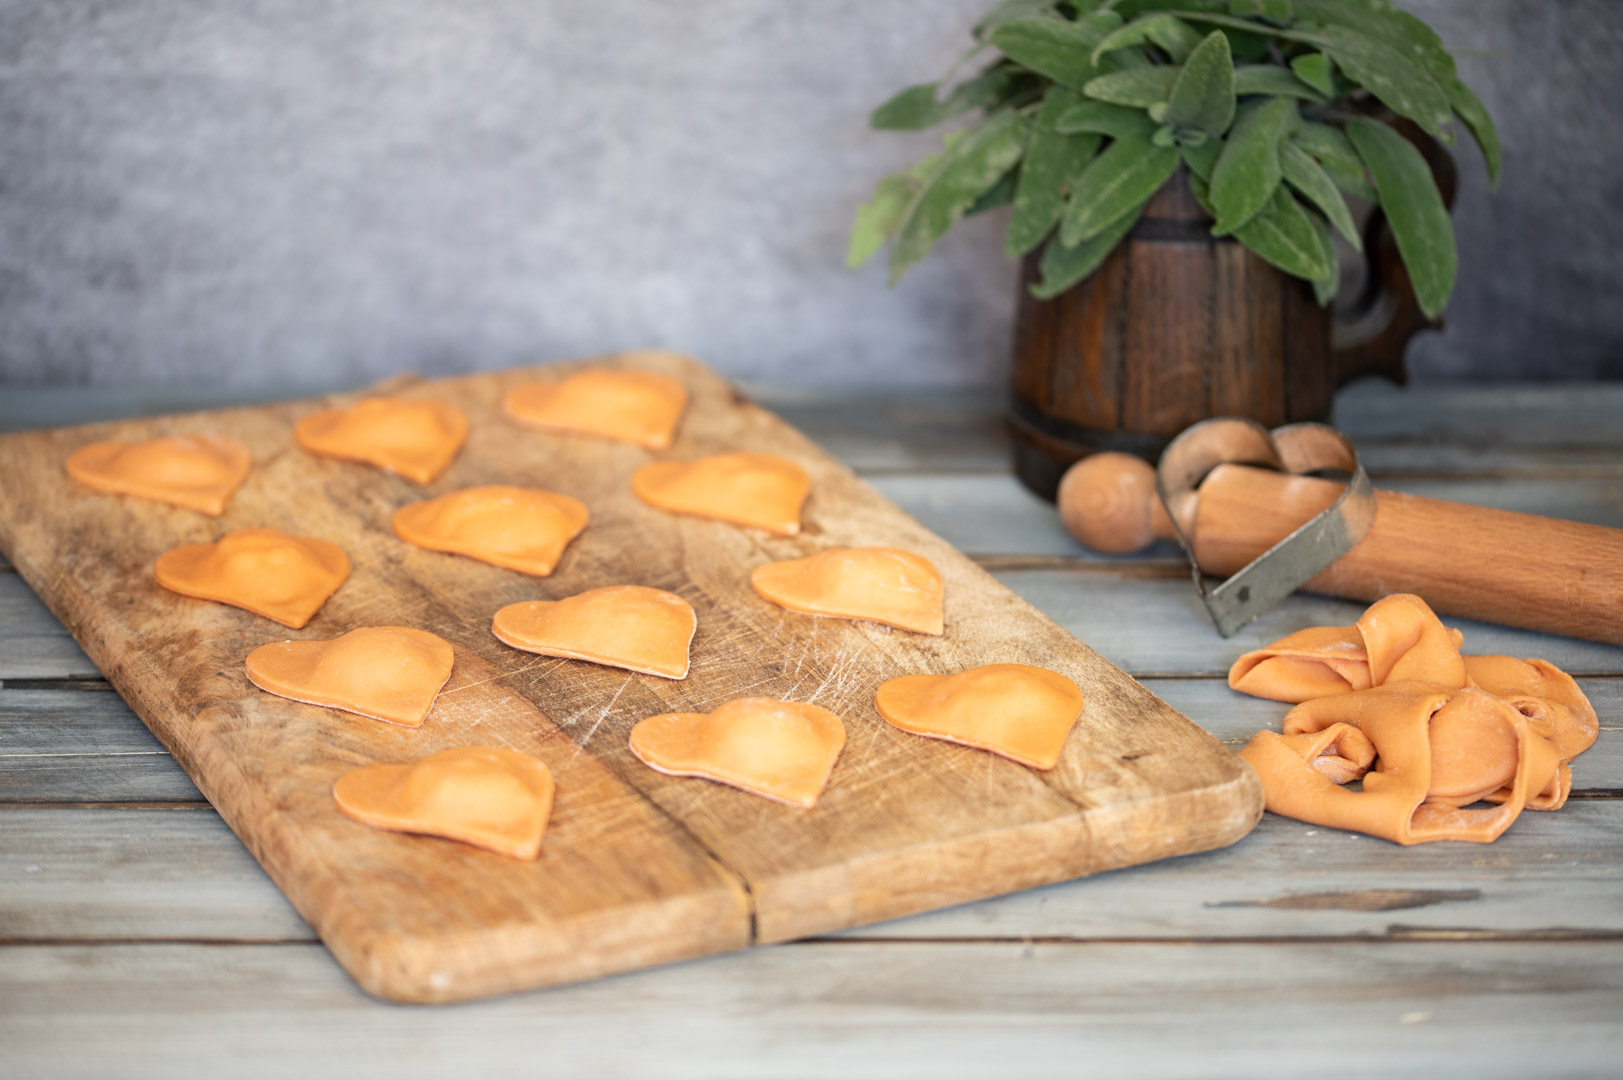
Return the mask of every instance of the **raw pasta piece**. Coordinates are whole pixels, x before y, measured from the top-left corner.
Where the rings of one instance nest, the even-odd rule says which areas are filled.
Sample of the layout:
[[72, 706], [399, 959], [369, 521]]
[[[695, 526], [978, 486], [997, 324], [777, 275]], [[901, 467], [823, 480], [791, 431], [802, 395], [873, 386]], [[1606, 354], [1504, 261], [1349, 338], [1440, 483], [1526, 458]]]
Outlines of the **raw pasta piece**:
[[366, 463], [398, 474], [419, 485], [429, 484], [447, 468], [467, 439], [468, 421], [458, 408], [432, 399], [367, 398], [348, 408], [323, 409], [300, 418], [294, 431], [299, 444], [313, 453]]
[[894, 678], [881, 685], [874, 701], [879, 714], [891, 724], [907, 732], [983, 749], [1037, 769], [1052, 769], [1057, 763], [1067, 737], [1085, 704], [1081, 690], [1070, 679], [1047, 669], [1017, 664], [992, 664], [951, 675], [918, 674]]
[[1465, 686], [1465, 669], [1459, 655], [1462, 634], [1443, 625], [1422, 599], [1411, 594], [1393, 594], [1371, 605], [1353, 627], [1310, 627], [1240, 657], [1229, 670], [1229, 686], [1250, 695], [1294, 703], [1410, 678], [1424, 678], [1455, 687]]
[[763, 698], [745, 698], [728, 702], [711, 713], [672, 713], [647, 717], [632, 729], [629, 748], [643, 762], [661, 773], [709, 779], [800, 808], [812, 808], [823, 790], [847, 739], [843, 723], [834, 713], [814, 705]]
[[354, 769], [337, 778], [332, 792], [340, 811], [359, 822], [379, 829], [438, 836], [484, 848], [511, 858], [530, 860], [537, 858], [553, 802], [554, 783], [546, 764], [533, 756], [500, 747], [474, 746], [444, 750], [412, 764], [377, 764]]
[[133, 444], [107, 440], [82, 447], [67, 458], [66, 470], [73, 479], [99, 491], [136, 496], [196, 510], [212, 516], [220, 516], [252, 465], [249, 449], [238, 440], [218, 435], [161, 436]]
[[587, 369], [556, 381], [521, 385], [507, 392], [502, 403], [507, 416], [522, 424], [546, 430], [595, 436], [638, 444], [652, 450], [669, 449], [689, 395], [679, 379], [652, 372]]
[[467, 556], [508, 569], [538, 576], [551, 575], [568, 544], [583, 531], [589, 520], [588, 509], [578, 499], [553, 492], [509, 486], [493, 485], [465, 489], [434, 499], [403, 506], [393, 517], [393, 529], [402, 540], [420, 547]]
[[326, 641], [286, 641], [264, 645], [250, 652], [245, 663], [247, 678], [261, 689], [278, 696], [410, 727], [420, 727], [451, 672], [455, 658], [451, 645], [430, 632], [403, 627], [363, 627]]
[[632, 489], [639, 498], [657, 508], [761, 528], [779, 535], [794, 536], [800, 531], [800, 512], [810, 488], [808, 475], [798, 464], [775, 455], [753, 452], [728, 452], [689, 462], [652, 462], [637, 469], [632, 478]]
[[756, 568], [751, 577], [751, 584], [761, 597], [788, 610], [810, 614], [873, 621], [924, 634], [937, 635], [944, 633], [943, 582], [940, 572], [931, 561], [914, 553], [891, 547], [833, 548], [807, 557], [765, 564]]
[[[1354, 829], [1406, 844], [1445, 839], [1490, 842], [1525, 809], [1552, 810], [1562, 806], [1571, 788], [1570, 760], [1593, 743], [1599, 726], [1594, 710], [1572, 679], [1545, 661], [1496, 656], [1460, 657], [1458, 633], [1444, 628], [1420, 598], [1399, 594], [1373, 604], [1354, 627], [1331, 627], [1301, 632], [1241, 659], [1231, 671], [1231, 686], [1262, 696], [1301, 702], [1285, 717], [1283, 733], [1259, 732], [1242, 752], [1261, 777], [1269, 810], [1317, 824]], [[1468, 809], [1478, 800], [1498, 804], [1492, 809]], [[1337, 693], [1334, 679], [1359, 689]], [[1361, 792], [1339, 786], [1362, 778]]]
[[215, 543], [184, 545], [162, 554], [155, 564], [157, 584], [182, 595], [234, 605], [296, 629], [302, 628], [348, 577], [350, 566], [346, 555], [335, 545], [318, 539], [294, 537], [269, 528], [247, 528], [231, 531]]
[[512, 647], [538, 654], [583, 660], [673, 679], [684, 679], [689, 669], [689, 647], [697, 626], [694, 609], [676, 594], [641, 586], [625, 585], [597, 588], [557, 601], [528, 601], [505, 606], [496, 613], [491, 627], [496, 637]]
[[[1267, 809], [1314, 824], [1357, 830], [1405, 845], [1442, 839], [1488, 843], [1502, 834], [1533, 797], [1557, 783], [1562, 763], [1556, 751], [1507, 700], [1474, 687], [1458, 689], [1422, 680], [1402, 680], [1366, 690], [1303, 702], [1286, 717], [1283, 734], [1260, 731], [1241, 752], [1262, 779]], [[1346, 769], [1339, 761], [1320, 766], [1326, 747], [1344, 743], [1355, 731], [1368, 743], [1372, 770]], [[1470, 804], [1502, 790], [1503, 799], [1491, 809], [1466, 809]], [[1361, 792], [1339, 785], [1362, 777]]]

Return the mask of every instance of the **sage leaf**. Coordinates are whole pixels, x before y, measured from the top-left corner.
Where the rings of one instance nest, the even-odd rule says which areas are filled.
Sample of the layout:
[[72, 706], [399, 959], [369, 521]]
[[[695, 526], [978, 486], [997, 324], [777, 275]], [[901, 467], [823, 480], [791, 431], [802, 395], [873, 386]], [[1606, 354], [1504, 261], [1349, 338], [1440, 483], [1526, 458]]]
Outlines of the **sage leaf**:
[[1034, 17], [1054, 16], [1058, 0], [1002, 0], [977, 22], [973, 29], [974, 37], [983, 41], [996, 29], [1011, 22]]
[[1320, 245], [1330, 269], [1327, 274], [1313, 281], [1315, 296], [1321, 307], [1329, 306], [1340, 290], [1340, 260], [1330, 233], [1327, 228], [1315, 222], [1315, 231], [1318, 236]]
[[1098, 235], [1149, 199], [1176, 171], [1180, 158], [1178, 149], [1156, 147], [1149, 138], [1118, 138], [1086, 168], [1076, 182], [1061, 224], [1060, 239], [1064, 246], [1071, 247]]
[[863, 264], [882, 248], [896, 228], [918, 183], [906, 173], [883, 178], [877, 185], [872, 199], [858, 208], [849, 241], [846, 262], [847, 267], [854, 269]]
[[995, 185], [1018, 162], [1025, 149], [1028, 121], [1022, 114], [1011, 110], [993, 115], [954, 141], [923, 176], [902, 214], [890, 258], [890, 280], [893, 285], [911, 265], [919, 261], [986, 191]]
[[1303, 120], [1289, 136], [1293, 141], [1312, 156], [1328, 166], [1333, 165], [1345, 169], [1362, 172], [1363, 164], [1362, 159], [1345, 134], [1339, 129], [1323, 123]]
[[1311, 52], [1295, 57], [1291, 62], [1292, 71], [1297, 77], [1327, 98], [1336, 96], [1331, 63], [1328, 56], [1321, 52]]
[[1199, 145], [1183, 144], [1182, 149], [1182, 158], [1196, 177], [1209, 184], [1217, 159], [1223, 149], [1223, 142], [1213, 139]]
[[1230, 0], [1228, 8], [1230, 14], [1238, 16], [1253, 15], [1283, 22], [1293, 18], [1293, 13], [1291, 0]]
[[1330, 271], [1327, 258], [1312, 220], [1283, 186], [1276, 188], [1267, 205], [1235, 232], [1236, 238], [1266, 261], [1289, 274], [1311, 281], [1325, 277]]
[[1221, 31], [1212, 31], [1189, 56], [1171, 87], [1163, 120], [1177, 128], [1193, 129], [1212, 137], [1221, 136], [1233, 122], [1236, 105], [1236, 75], [1227, 38]]
[[1413, 144], [1386, 125], [1360, 117], [1348, 122], [1347, 133], [1373, 177], [1379, 200], [1413, 284], [1420, 307], [1429, 318], [1436, 318], [1447, 304], [1457, 273], [1457, 254], [1451, 221], [1429, 166]]
[[1014, 72], [1004, 65], [995, 65], [983, 73], [958, 85], [945, 99], [938, 99], [939, 83], [927, 83], [906, 88], [876, 109], [870, 116], [871, 126], [878, 130], [923, 130], [970, 110], [991, 105], [1008, 90], [1014, 79]]
[[1035, 248], [1059, 221], [1064, 209], [1067, 189], [1097, 152], [1101, 139], [1097, 133], [1067, 134], [1057, 128], [1058, 119], [1082, 101], [1080, 95], [1068, 87], [1053, 85], [1048, 91], [1035, 119], [1029, 143], [1019, 171], [1012, 212], [1005, 239], [1005, 251], [1012, 257], [1018, 257]]
[[1378, 39], [1399, 52], [1438, 80], [1456, 73], [1455, 63], [1441, 40], [1425, 22], [1398, 8], [1387, 0], [1302, 0], [1296, 5], [1298, 18], [1326, 26], [1340, 26]]
[[1109, 103], [1140, 108], [1167, 101], [1174, 83], [1181, 69], [1169, 66], [1155, 66], [1122, 71], [1097, 77], [1087, 81], [1081, 88], [1088, 97]]
[[1235, 93], [1239, 95], [1256, 95], [1287, 96], [1318, 103], [1326, 100], [1325, 96], [1284, 68], [1270, 64], [1241, 66], [1234, 69], [1234, 79]]
[[998, 27], [989, 35], [991, 43], [1014, 62], [1065, 85], [1080, 89], [1098, 73], [1090, 58], [1092, 49], [1106, 33], [1095, 25], [1048, 17], [1015, 19]]
[[1479, 99], [1457, 76], [1452, 76], [1442, 82], [1443, 88], [1454, 110], [1466, 125], [1482, 152], [1488, 171], [1491, 188], [1497, 188], [1501, 169], [1501, 148], [1495, 124]]
[[1067, 290], [1097, 270], [1137, 223], [1143, 211], [1143, 203], [1095, 236], [1068, 248], [1056, 239], [1049, 242], [1040, 261], [1041, 280], [1030, 287], [1031, 295], [1039, 299], [1051, 299]]
[[1430, 74], [1396, 49], [1376, 39], [1342, 26], [1331, 26], [1325, 31], [1328, 41], [1325, 51], [1348, 77], [1362, 86], [1395, 112], [1413, 120], [1425, 131], [1440, 138], [1445, 137], [1444, 127], [1451, 117], [1451, 107], [1447, 97]]
[[[1248, 36], [1264, 35], [1278, 39], [1291, 41], [1315, 47], [1322, 47], [1326, 41], [1325, 35], [1317, 30], [1306, 31], [1250, 21], [1204, 9], [1197, 10], [1184, 10], [1181, 15], [1185, 20], [1202, 24], [1216, 26]], [[1171, 5], [1158, 5], [1164, 7]]]
[[1096, 66], [1105, 54], [1123, 48], [1149, 43], [1160, 47], [1177, 64], [1182, 64], [1200, 43], [1202, 38], [1198, 31], [1172, 13], [1162, 12], [1140, 18], [1107, 35], [1096, 47], [1092, 55], [1092, 61]]
[[1279, 155], [1283, 179], [1324, 214], [1326, 218], [1356, 250], [1362, 250], [1362, 243], [1350, 211], [1334, 182], [1321, 165], [1291, 140], [1286, 138], [1279, 144]]
[[970, 217], [1011, 205], [1016, 193], [1020, 168], [1011, 168], [1000, 180], [978, 198], [965, 213], [964, 217]]
[[931, 126], [945, 118], [940, 115], [941, 105], [936, 96], [939, 86], [935, 81], [906, 88], [876, 108], [870, 115], [870, 126], [877, 130], [920, 130]]
[[1273, 98], [1260, 106], [1243, 113], [1236, 122], [1212, 171], [1211, 198], [1220, 213], [1212, 234], [1219, 236], [1234, 232], [1269, 203], [1280, 183], [1279, 142], [1298, 120], [1297, 104], [1289, 98]]
[[1156, 127], [1141, 110], [1095, 101], [1085, 101], [1065, 112], [1059, 119], [1056, 126], [1058, 131], [1065, 134], [1096, 133], [1118, 138], [1149, 135]]

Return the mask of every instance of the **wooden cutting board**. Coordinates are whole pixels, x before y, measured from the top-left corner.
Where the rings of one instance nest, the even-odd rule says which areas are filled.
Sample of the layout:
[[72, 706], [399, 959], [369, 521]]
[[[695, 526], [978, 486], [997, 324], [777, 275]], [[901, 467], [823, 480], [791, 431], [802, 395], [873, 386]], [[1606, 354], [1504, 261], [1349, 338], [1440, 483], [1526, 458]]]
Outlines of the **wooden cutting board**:
[[[693, 395], [670, 459], [749, 448], [797, 460], [814, 481], [797, 539], [653, 510], [630, 494], [628, 476], [652, 455], [636, 446], [522, 430], [501, 417], [499, 399], [510, 386], [582, 367], [582, 363], [401, 385], [392, 392], [453, 402], [470, 416], [470, 441], [446, 473], [426, 489], [365, 466], [309, 455], [293, 442], [293, 421], [317, 407], [356, 401], [362, 394], [0, 437], [0, 546], [364, 989], [389, 999], [439, 1002], [551, 984], [821, 933], [1234, 842], [1259, 820], [1262, 794], [1254, 773], [1219, 743], [896, 508], [801, 435], [694, 360], [649, 352], [589, 362], [672, 373]], [[499, 744], [538, 755], [553, 769], [558, 795], [541, 858], [522, 863], [445, 840], [375, 831], [339, 815], [329, 794], [337, 775], [362, 763], [407, 761], [466, 744]], [[626, 748], [630, 727], [652, 713], [704, 710], [752, 694], [817, 703], [845, 719], [849, 742], [817, 807], [801, 811], [707, 781], [664, 776], [641, 765]], [[1056, 768], [1046, 775], [982, 752], [893, 730], [872, 707], [878, 684], [907, 672], [951, 673], [989, 662], [1029, 663], [1062, 672], [1082, 687], [1087, 703]], [[243, 657], [270, 640], [330, 638], [361, 625], [423, 627], [456, 646], [455, 671], [422, 729], [404, 729], [271, 696], [246, 682]], [[683, 595], [699, 613], [689, 678], [679, 682], [513, 651], [489, 632], [501, 605], [619, 583], [646, 584]], [[233, 607], [181, 597], [154, 585], [152, 563], [162, 551], [256, 524], [339, 543], [354, 565], [350, 579], [305, 628], [295, 632]], [[946, 577], [946, 635], [940, 638], [789, 613], [760, 601], [747, 582], [754, 566], [836, 545], [891, 544], [927, 555]], [[582, 498], [593, 518], [551, 577], [539, 579], [403, 544], [388, 525], [401, 504], [490, 482], [542, 487]], [[64, 458], [89, 441], [213, 431], [247, 443], [256, 466], [220, 520], [146, 500], [98, 494], [67, 479]]]

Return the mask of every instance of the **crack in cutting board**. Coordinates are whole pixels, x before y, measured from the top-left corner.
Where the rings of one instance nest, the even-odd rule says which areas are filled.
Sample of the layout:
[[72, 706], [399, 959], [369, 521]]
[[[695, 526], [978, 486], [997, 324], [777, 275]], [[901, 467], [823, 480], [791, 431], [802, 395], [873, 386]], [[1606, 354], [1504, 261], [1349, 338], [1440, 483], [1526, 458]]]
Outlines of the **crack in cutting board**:
[[[189, 774], [359, 985], [395, 1001], [447, 1001], [547, 985], [836, 930], [1234, 842], [1261, 817], [1261, 790], [1250, 770], [1218, 742], [888, 502], [799, 433], [692, 359], [652, 352], [396, 386], [393, 392], [450, 401], [470, 416], [469, 444], [444, 475], [424, 489], [365, 466], [312, 456], [293, 445], [293, 421], [314, 408], [355, 401], [364, 393], [0, 437], [0, 547]], [[335, 776], [361, 763], [415, 759], [455, 745], [498, 743], [542, 757], [558, 780], [554, 813], [540, 860], [524, 864], [441, 839], [374, 831], [339, 815], [328, 793]], [[631, 725], [655, 712], [704, 711], [746, 694], [815, 702], [843, 717], [849, 742], [817, 807], [804, 812], [705, 781], [664, 776], [639, 764], [626, 745]], [[954, 672], [997, 661], [1059, 670], [1082, 687], [1087, 703], [1056, 769], [1042, 775], [993, 755], [893, 730], [872, 707], [878, 684], [904, 672]], [[262, 694], [242, 674], [245, 654], [269, 640], [330, 638], [360, 625], [416, 626], [443, 636], [458, 650], [453, 676], [422, 729], [403, 729]], [[503, 605], [626, 582], [679, 593], [699, 613], [689, 678], [680, 682], [512, 651], [490, 634], [490, 618]], [[292, 632], [238, 609], [176, 596], [155, 586], [151, 565], [162, 551], [254, 524], [337, 542], [353, 563], [352, 577], [302, 631]], [[931, 558], [945, 575], [947, 635], [939, 638], [789, 613], [759, 600], [747, 582], [754, 566], [837, 545], [903, 546]], [[539, 486], [583, 499], [593, 520], [544, 580], [404, 544], [388, 526], [398, 506], [475, 484]], [[661, 371], [683, 380], [694, 397], [673, 448], [659, 456], [630, 445], [519, 429], [500, 416], [499, 398], [511, 386], [590, 364]], [[795, 459], [813, 479], [800, 537], [784, 538], [648, 508], [629, 492], [629, 474], [644, 461], [749, 449]], [[89, 441], [209, 431], [248, 443], [257, 465], [221, 519], [75, 486], [62, 471], [68, 453]]]

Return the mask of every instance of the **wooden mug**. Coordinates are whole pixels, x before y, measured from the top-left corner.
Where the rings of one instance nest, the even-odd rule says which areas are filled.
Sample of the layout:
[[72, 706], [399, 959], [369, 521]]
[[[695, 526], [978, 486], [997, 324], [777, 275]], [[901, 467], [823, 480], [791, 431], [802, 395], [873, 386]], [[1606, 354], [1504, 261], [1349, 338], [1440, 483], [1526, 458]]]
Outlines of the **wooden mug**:
[[[1062, 473], [1080, 457], [1106, 450], [1131, 452], [1153, 462], [1172, 437], [1199, 420], [1218, 415], [1249, 417], [1270, 428], [1297, 421], [1329, 421], [1334, 390], [1360, 375], [1376, 373], [1404, 382], [1403, 353], [1408, 340], [1419, 330], [1438, 325], [1421, 313], [1390, 230], [1377, 210], [1364, 230], [1370, 268], [1364, 288], [1343, 315], [1317, 304], [1311, 284], [1278, 271], [1233, 239], [1210, 236], [1211, 219], [1194, 200], [1182, 169], [1151, 201], [1138, 225], [1094, 274], [1052, 301], [1036, 300], [1027, 288], [1038, 276], [1035, 255], [1024, 261], [1017, 318], [1008, 419], [1014, 437], [1016, 473], [1032, 491], [1053, 500]], [[1454, 199], [1458, 177], [1452, 159], [1438, 142], [1398, 124], [1427, 157], [1447, 204]]]

